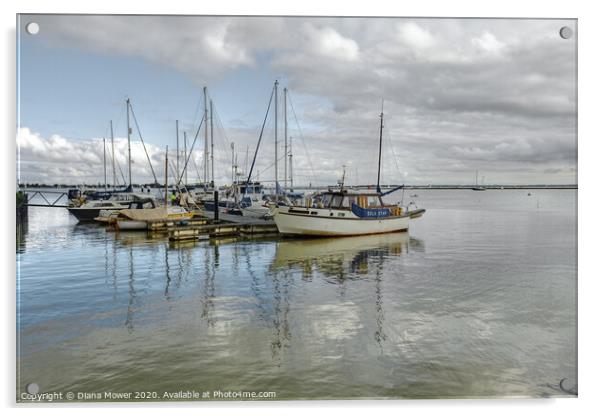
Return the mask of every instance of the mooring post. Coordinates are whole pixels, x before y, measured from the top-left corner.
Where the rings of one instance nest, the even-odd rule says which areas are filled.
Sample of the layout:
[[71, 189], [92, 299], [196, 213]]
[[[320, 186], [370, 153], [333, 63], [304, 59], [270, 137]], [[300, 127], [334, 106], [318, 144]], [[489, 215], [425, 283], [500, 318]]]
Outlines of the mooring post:
[[217, 190], [215, 191], [214, 192], [214, 221], [219, 221], [219, 204], [218, 206], [219, 199], [218, 201], [219, 194]]

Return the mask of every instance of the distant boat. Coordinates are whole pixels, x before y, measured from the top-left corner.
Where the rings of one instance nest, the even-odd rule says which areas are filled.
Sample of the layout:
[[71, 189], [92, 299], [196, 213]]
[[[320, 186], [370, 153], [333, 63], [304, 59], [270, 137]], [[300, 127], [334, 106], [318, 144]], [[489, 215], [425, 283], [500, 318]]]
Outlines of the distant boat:
[[476, 171], [475, 180], [475, 186], [471, 189], [474, 191], [484, 191], [487, 189], [481, 185], [478, 185], [478, 170]]
[[397, 190], [402, 189], [403, 185], [383, 193], [380, 186], [380, 172], [382, 145], [383, 114], [381, 110], [380, 120], [379, 160], [376, 192], [353, 192], [344, 188], [344, 174], [339, 188], [320, 193], [306, 207], [296, 206], [283, 206], [273, 205], [272, 212], [277, 226], [280, 233], [294, 235], [329, 236], [343, 236], [375, 234], [409, 230], [409, 220], [420, 217], [426, 211], [422, 209], [406, 211], [399, 205], [383, 203], [382, 197]]

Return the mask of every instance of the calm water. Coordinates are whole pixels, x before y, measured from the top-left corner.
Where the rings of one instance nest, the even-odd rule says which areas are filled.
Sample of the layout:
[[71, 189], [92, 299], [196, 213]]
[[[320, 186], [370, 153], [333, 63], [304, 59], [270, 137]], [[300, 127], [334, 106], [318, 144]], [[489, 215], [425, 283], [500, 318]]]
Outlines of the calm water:
[[276, 399], [389, 398], [549, 396], [564, 395], [556, 386], [565, 377], [565, 388], [576, 385], [576, 191], [570, 190], [503, 191], [417, 191], [416, 203], [428, 211], [423, 218], [412, 221], [409, 233], [321, 240], [219, 240], [178, 247], [139, 233], [113, 233], [95, 225], [78, 225], [65, 209], [31, 208], [23, 242], [17, 247], [20, 278], [18, 285], [18, 394], [34, 381], [42, 392], [176, 392], [182, 390], [276, 392]]

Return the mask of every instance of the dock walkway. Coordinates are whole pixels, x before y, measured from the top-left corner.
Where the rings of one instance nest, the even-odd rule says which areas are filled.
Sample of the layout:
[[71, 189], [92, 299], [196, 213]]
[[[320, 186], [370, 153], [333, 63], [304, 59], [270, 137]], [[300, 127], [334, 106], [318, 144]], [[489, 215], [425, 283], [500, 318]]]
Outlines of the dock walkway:
[[170, 241], [187, 241], [226, 236], [259, 235], [278, 234], [277, 226], [273, 220], [267, 220], [256, 218], [239, 216], [220, 213], [218, 222], [214, 222], [212, 212], [204, 212], [196, 215], [190, 220], [184, 223], [159, 221], [155, 222], [149, 222], [148, 230], [152, 233], [167, 233]]

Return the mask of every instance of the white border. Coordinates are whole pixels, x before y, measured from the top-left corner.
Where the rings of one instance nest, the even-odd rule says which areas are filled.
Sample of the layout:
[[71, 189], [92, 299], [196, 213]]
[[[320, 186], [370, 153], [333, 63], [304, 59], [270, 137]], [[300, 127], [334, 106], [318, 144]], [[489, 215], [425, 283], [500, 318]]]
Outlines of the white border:
[[600, 311], [600, 266], [594, 263], [599, 243], [600, 215], [594, 214], [601, 209], [598, 193], [600, 146], [600, 121], [602, 114], [600, 79], [602, 68], [600, 64], [601, 16], [591, 2], [562, 1], [528, 2], [521, 0], [508, 0], [495, 2], [456, 0], [398, 2], [371, 0], [355, 4], [348, 1], [305, 0], [296, 2], [249, 0], [204, 2], [194, 1], [144, 1], [128, 3], [122, 0], [79, 1], [75, 0], [6, 0], [0, 3], [4, 53], [1, 67], [4, 96], [2, 103], [2, 125], [4, 129], [2, 174], [3, 188], [8, 191], [9, 198], [0, 205], [0, 217], [6, 236], [3, 240], [2, 263], [6, 268], [3, 278], [3, 330], [2, 356], [3, 362], [0, 389], [3, 407], [12, 407], [8, 413], [15, 413], [15, 250], [14, 232], [15, 217], [11, 193], [15, 186], [15, 13], [51, 13], [216, 14], [242, 14], [361, 15], [488, 17], [543, 17], [579, 19], [579, 297], [579, 399], [514, 400], [365, 401], [331, 402], [223, 403], [199, 403], [139, 405], [94, 405], [16, 406], [39, 409], [48, 414], [82, 413], [83, 408], [90, 414], [106, 414], [108, 408], [125, 408], [128, 413], [163, 414], [175, 407], [178, 413], [195, 414], [206, 412], [213, 414], [231, 414], [233, 409], [250, 415], [279, 414], [331, 413], [336, 408], [345, 408], [345, 413], [362, 414], [374, 406], [379, 413], [396, 414], [412, 412], [478, 414], [496, 415], [527, 411], [532, 414], [563, 415], [585, 412], [596, 407], [599, 382], [601, 348], [598, 335]]

